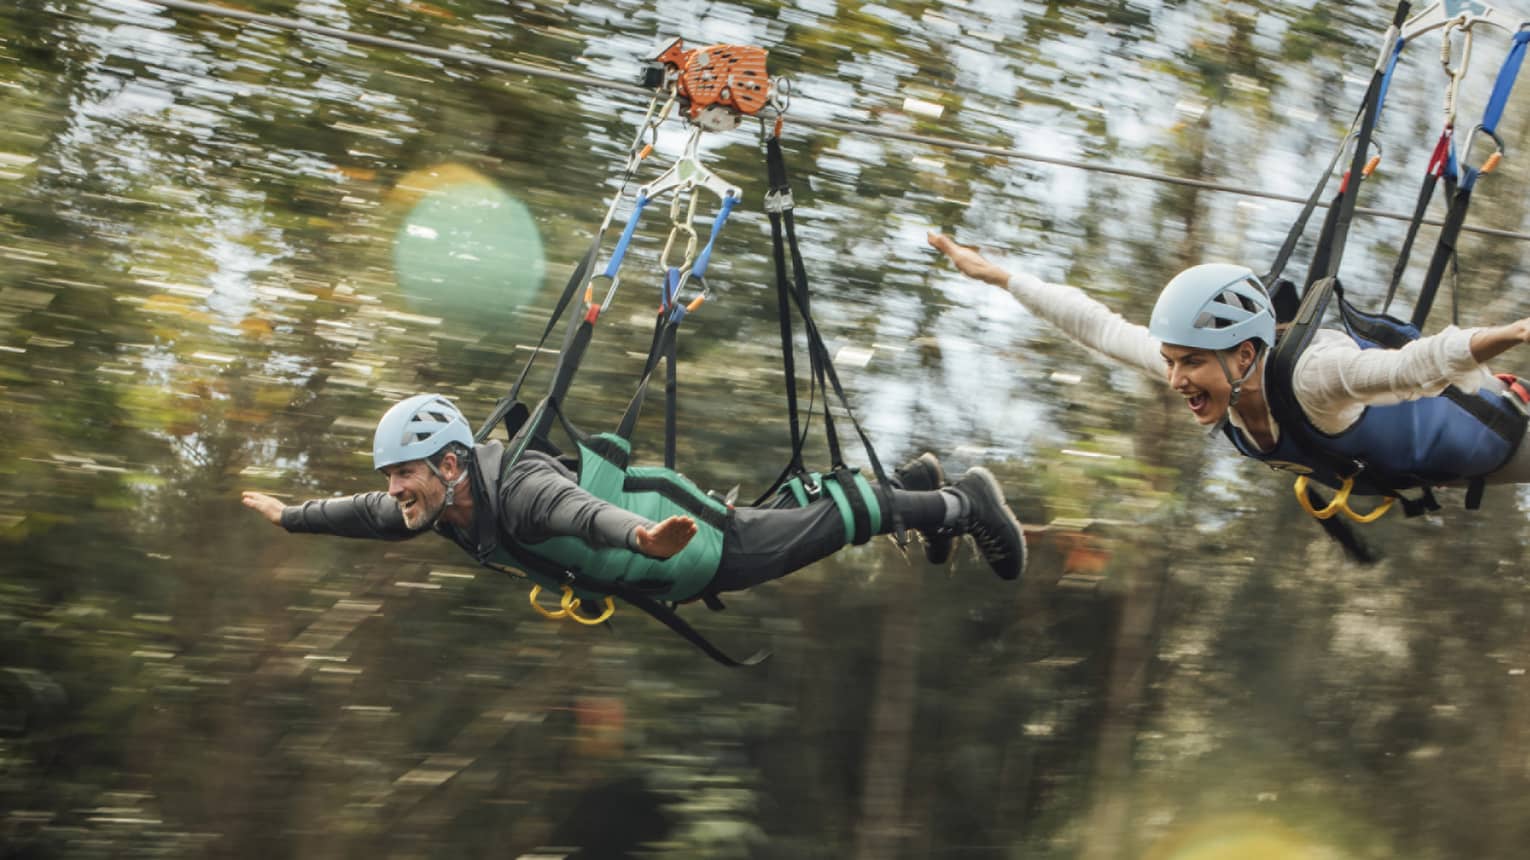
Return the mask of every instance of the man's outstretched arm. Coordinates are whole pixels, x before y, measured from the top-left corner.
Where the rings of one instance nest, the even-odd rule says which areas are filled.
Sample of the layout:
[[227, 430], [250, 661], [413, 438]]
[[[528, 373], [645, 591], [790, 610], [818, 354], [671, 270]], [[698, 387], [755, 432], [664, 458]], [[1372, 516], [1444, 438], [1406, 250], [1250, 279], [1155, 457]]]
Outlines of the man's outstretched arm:
[[621, 547], [655, 558], [669, 558], [685, 547], [698, 531], [693, 519], [682, 516], [671, 517], [657, 524], [587, 492], [552, 458], [532, 452], [525, 454], [506, 476], [501, 486], [501, 528], [521, 542], [532, 543], [562, 536], [576, 537], [597, 548]]
[[396, 502], [386, 493], [381, 491], [358, 494], [353, 496], [311, 500], [289, 506], [271, 495], [247, 490], [242, 496], [243, 504], [259, 513], [269, 522], [290, 532], [323, 534], [347, 537], [392, 540], [409, 539], [423, 532], [408, 529]]

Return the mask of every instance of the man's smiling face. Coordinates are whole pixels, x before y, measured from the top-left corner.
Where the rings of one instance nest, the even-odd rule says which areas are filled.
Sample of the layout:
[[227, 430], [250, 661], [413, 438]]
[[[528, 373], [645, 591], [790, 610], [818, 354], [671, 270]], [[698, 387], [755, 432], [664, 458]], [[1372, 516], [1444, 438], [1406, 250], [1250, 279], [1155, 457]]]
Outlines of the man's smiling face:
[[388, 482], [387, 492], [398, 503], [406, 524], [409, 528], [417, 530], [422, 529], [434, 523], [444, 507], [446, 483], [431, 470], [426, 460], [409, 461], [384, 467], [380, 470]]

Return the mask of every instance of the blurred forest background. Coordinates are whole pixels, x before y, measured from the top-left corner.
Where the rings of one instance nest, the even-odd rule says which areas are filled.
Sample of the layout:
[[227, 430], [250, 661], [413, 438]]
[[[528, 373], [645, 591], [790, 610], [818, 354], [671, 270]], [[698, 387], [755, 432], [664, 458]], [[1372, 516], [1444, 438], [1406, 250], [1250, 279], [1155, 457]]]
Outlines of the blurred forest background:
[[[603, 89], [123, 0], [14, 0], [0, 7], [0, 727], [0, 857], [1382, 858], [1521, 857], [1530, 839], [1530, 635], [1526, 495], [1498, 487], [1475, 514], [1451, 491], [1440, 514], [1364, 527], [1384, 562], [1350, 565], [1293, 501], [1288, 480], [1205, 438], [1166, 391], [1068, 343], [994, 289], [962, 279], [923, 245], [927, 228], [947, 229], [1013, 267], [1078, 285], [1140, 322], [1169, 275], [1199, 260], [1242, 260], [1263, 271], [1298, 205], [822, 127], [823, 119], [1304, 196], [1354, 113], [1392, 6], [1374, 2], [755, 0], [252, 0], [237, 8], [620, 82]], [[934, 449], [952, 472], [981, 463], [998, 473], [1028, 530], [1033, 560], [1020, 584], [997, 582], [968, 547], [944, 570], [879, 540], [691, 619], [725, 648], [776, 652], [763, 668], [728, 672], [632, 609], [618, 613], [614, 633], [549, 622], [531, 613], [524, 584], [484, 570], [438, 539], [388, 545], [280, 534], [238, 503], [241, 488], [297, 499], [381, 488], [368, 457], [373, 422], [394, 398], [426, 389], [451, 394], [475, 421], [509, 385], [604, 210], [647, 101], [627, 88], [659, 39], [760, 44], [795, 90], [784, 137], [819, 322], [885, 463]], [[787, 439], [758, 132], [749, 125], [707, 141], [706, 160], [745, 191], [712, 261], [713, 300], [689, 319], [682, 341], [680, 468], [704, 487], [761, 492], [787, 459]], [[571, 404], [581, 425], [599, 429], [620, 415], [646, 349], [664, 212], [652, 212]], [[1379, 136], [1386, 158], [1361, 203], [1407, 212], [1438, 129], [1444, 85], [1436, 33], [1405, 55]], [[1472, 234], [1463, 243], [1457, 305], [1463, 326], [1530, 315], [1524, 240]], [[1501, 128], [1509, 159], [1479, 186], [1472, 224], [1523, 232], [1530, 186], [1524, 85]], [[1406, 225], [1362, 216], [1351, 237], [1345, 284], [1365, 304], [1381, 295]], [[1476, 123], [1508, 38], [1481, 31], [1462, 93], [1462, 127]], [[657, 460], [662, 434], [656, 407], [638, 433], [638, 459]], [[1434, 231], [1428, 227], [1400, 307], [1407, 310]], [[653, 161], [674, 158], [684, 131], [672, 121]], [[1499, 369], [1530, 371], [1530, 354], [1508, 354]]]

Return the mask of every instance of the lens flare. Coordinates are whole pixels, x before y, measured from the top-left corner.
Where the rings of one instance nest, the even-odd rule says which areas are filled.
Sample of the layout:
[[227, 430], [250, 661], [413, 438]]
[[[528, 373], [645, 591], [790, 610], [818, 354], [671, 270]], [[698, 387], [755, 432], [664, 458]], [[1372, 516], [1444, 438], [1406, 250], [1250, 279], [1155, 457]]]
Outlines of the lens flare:
[[391, 196], [392, 203], [405, 213], [394, 243], [394, 265], [399, 288], [417, 312], [455, 320], [478, 320], [504, 314], [531, 300], [542, 286], [546, 265], [542, 241], [532, 214], [523, 203], [484, 176], [465, 166], [448, 164], [411, 172], [401, 180]]
[[1228, 815], [1210, 818], [1188, 826], [1160, 840], [1144, 855], [1143, 860], [1343, 860], [1347, 856], [1333, 847], [1319, 843], [1276, 820], [1256, 815]]

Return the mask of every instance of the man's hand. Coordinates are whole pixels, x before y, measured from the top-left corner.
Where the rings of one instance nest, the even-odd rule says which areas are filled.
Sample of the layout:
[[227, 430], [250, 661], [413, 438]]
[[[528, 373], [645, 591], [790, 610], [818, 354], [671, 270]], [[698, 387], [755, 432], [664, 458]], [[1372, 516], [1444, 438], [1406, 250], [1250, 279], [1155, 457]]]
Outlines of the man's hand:
[[681, 551], [697, 533], [697, 528], [693, 519], [685, 516], [671, 516], [650, 529], [640, 526], [635, 529], [634, 541], [639, 552], [649, 557], [666, 560]]
[[1007, 289], [1009, 273], [986, 259], [974, 249], [959, 245], [949, 236], [932, 232], [927, 234], [929, 244], [947, 256], [964, 275]]
[[275, 497], [262, 493], [251, 491], [244, 491], [242, 495], [242, 501], [244, 505], [260, 513], [263, 517], [274, 525], [281, 527], [281, 517], [285, 504]]

